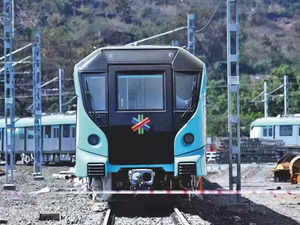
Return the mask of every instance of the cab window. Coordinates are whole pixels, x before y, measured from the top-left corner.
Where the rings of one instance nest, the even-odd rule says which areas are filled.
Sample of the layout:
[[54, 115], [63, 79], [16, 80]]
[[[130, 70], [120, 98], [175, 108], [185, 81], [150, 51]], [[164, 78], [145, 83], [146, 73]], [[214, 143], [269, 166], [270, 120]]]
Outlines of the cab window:
[[192, 103], [193, 96], [194, 95], [197, 87], [197, 74], [185, 73], [176, 72], [175, 75], [175, 89], [176, 95], [175, 106], [176, 110], [185, 110], [190, 107]]

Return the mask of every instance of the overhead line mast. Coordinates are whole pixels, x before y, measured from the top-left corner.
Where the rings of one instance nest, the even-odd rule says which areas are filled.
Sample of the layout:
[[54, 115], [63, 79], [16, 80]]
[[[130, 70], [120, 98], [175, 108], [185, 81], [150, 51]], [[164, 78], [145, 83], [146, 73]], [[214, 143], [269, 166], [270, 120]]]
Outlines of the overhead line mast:
[[[264, 91], [259, 94], [250, 101], [253, 102], [264, 102], [264, 117], [267, 118], [268, 116], [268, 107], [269, 99], [270, 97], [274, 97], [272, 94], [279, 90], [279, 89], [284, 88], [284, 116], [288, 116], [288, 111], [289, 103], [288, 105], [289, 100], [289, 96], [288, 87], [289, 86], [288, 77], [286, 74], [284, 77], [284, 83], [280, 85], [279, 86], [268, 93], [267, 86], [267, 81], [264, 81]], [[264, 96], [264, 100], [260, 101], [256, 101], [263, 95]]]
[[42, 112], [41, 89], [41, 65], [40, 42], [40, 31], [39, 33], [38, 31], [34, 33], [34, 42], [32, 50], [33, 58], [33, 101], [34, 123], [34, 141], [35, 145], [34, 152], [34, 179], [43, 179], [42, 172], [42, 160], [41, 143], [42, 139], [41, 138], [41, 118]]
[[[16, 186], [14, 184], [13, 172], [14, 168], [15, 156], [15, 91], [14, 87], [15, 81], [14, 76], [12, 51], [13, 47], [13, 10], [13, 0], [3, 0], [3, 9], [4, 31], [3, 39], [4, 41], [4, 79], [5, 85], [4, 89], [5, 103], [5, 113], [4, 111], [5, 119], [4, 139], [5, 147], [6, 175], [6, 183], [3, 188], [5, 189], [15, 190]], [[9, 170], [10, 168], [10, 181], [8, 176]]]
[[[239, 191], [241, 190], [241, 164], [240, 151], [240, 107], [239, 84], [240, 86], [239, 77], [239, 19], [238, 0], [227, 0], [227, 74], [228, 96], [228, 123], [229, 145], [229, 184], [230, 190], [233, 190], [234, 183], [236, 186], [236, 190]], [[236, 163], [236, 171], [233, 171], [233, 163]]]

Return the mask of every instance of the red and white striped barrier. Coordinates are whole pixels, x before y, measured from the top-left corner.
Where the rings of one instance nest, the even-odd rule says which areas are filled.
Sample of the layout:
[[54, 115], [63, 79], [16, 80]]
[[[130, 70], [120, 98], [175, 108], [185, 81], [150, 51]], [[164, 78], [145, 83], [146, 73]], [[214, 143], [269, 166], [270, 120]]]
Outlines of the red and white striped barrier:
[[[97, 192], [87, 191], [79, 191], [71, 190], [65, 189], [67, 190], [59, 191], [53, 191], [59, 194], [90, 194], [92, 193], [114, 195], [170, 195], [224, 195], [257, 195], [264, 194], [264, 195], [268, 194], [272, 195], [283, 194], [296, 195], [300, 195], [300, 190], [257, 190], [253, 191], [249, 190], [234, 191], [224, 190], [207, 190], [199, 191], [177, 190], [139, 190], [135, 191], [127, 190], [117, 191], [113, 190], [109, 191], [101, 191]], [[25, 193], [26, 192], [16, 191], [0, 191], [0, 195], [13, 194], [11, 195], [26, 194], [33, 194], [31, 195], [40, 194], [46, 194], [42, 192], [41, 193], [37, 192]]]
[[204, 190], [200, 191], [200, 190], [196, 191], [180, 190], [149, 190], [143, 191], [139, 190], [137, 191], [123, 190], [121, 191], [107, 191], [95, 192], [93, 193], [106, 194], [118, 194], [123, 195], [121, 194], [129, 195], [127, 194], [138, 195], [151, 195], [155, 194], [162, 195], [187, 195], [191, 194], [196, 195], [244, 195], [269, 194], [300, 194], [300, 190], [263, 190], [249, 191], [245, 190], [239, 191], [219, 190]]
[[[256, 191], [250, 190], [233, 191], [227, 190], [204, 190], [200, 191], [200, 190], [195, 191], [183, 190], [138, 190], [134, 191], [130, 190], [125, 190], [115, 191], [117, 190], [95, 192], [89, 191], [80, 191], [72, 189], [66, 189], [59, 191], [53, 191], [57, 194], [90, 194], [94, 193], [98, 194], [117, 195], [262, 195], [260, 194], [267, 195], [281, 195], [285, 194], [292, 195], [300, 195], [300, 190], [254, 190]], [[32, 195], [45, 194], [46, 192], [33, 192], [27, 193], [20, 191], [0, 191], [0, 195], [17, 195], [28, 194]], [[48, 192], [51, 192], [50, 189]]]

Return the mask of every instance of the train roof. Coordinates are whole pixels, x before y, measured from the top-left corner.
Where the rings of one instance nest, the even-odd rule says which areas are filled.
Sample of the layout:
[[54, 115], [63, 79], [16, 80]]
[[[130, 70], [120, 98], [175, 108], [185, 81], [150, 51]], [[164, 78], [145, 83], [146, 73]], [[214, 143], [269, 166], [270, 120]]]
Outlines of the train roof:
[[288, 117], [272, 117], [262, 118], [256, 119], [256, 120], [252, 122], [250, 127], [259, 126], [264, 126], [281, 125], [300, 125], [300, 117], [298, 116], [290, 116]]
[[[42, 125], [47, 125], [66, 124], [75, 124], [76, 122], [76, 115], [58, 114], [49, 114], [51, 115], [46, 115], [42, 116]], [[16, 118], [15, 123], [15, 127], [26, 127], [33, 126], [34, 124], [34, 118], [32, 117], [27, 117], [25, 118]], [[3, 118], [1, 119], [0, 120], [0, 128], [4, 128], [5, 126], [5, 119]]]
[[155, 64], [168, 64], [172, 65], [173, 69], [177, 71], [201, 71], [205, 64], [199, 59], [195, 56], [190, 53], [186, 50], [180, 47], [174, 46], [156, 46], [150, 45], [136, 46], [132, 46], [122, 46], [106, 47], [98, 49], [93, 52], [78, 63], [75, 67], [78, 71], [95, 72], [106, 72], [108, 64], [128, 65], [129, 64], [142, 64], [146, 65]]

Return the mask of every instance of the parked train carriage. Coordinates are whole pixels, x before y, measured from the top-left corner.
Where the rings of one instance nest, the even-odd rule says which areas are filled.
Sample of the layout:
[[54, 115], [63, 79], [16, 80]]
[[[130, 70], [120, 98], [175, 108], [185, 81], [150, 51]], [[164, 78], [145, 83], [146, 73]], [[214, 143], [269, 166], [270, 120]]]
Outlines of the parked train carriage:
[[[54, 114], [50, 115], [42, 116], [42, 149], [43, 161], [47, 163], [48, 162], [71, 161], [75, 154], [75, 138], [76, 128], [75, 124], [76, 120], [75, 115]], [[28, 164], [33, 162], [34, 144], [34, 131], [33, 127], [34, 123], [34, 119], [31, 117], [29, 118], [22, 118], [16, 119], [15, 124], [15, 150], [17, 157], [21, 156], [24, 163]], [[0, 131], [1, 135], [0, 146], [2, 158], [5, 154], [4, 149], [4, 131], [5, 123], [4, 119], [0, 119]]]
[[199, 178], [206, 174], [205, 145], [206, 136], [205, 123], [205, 99], [206, 81], [205, 64], [199, 59], [180, 47], [142, 46], [128, 46], [124, 47], [110, 47], [98, 49], [77, 64], [74, 69], [74, 79], [77, 98], [77, 109], [76, 176], [81, 177], [91, 177], [97, 189], [119, 190], [142, 189], [154, 188], [159, 189], [192, 188], [197, 187]]
[[259, 138], [279, 140], [283, 140], [286, 145], [295, 145], [300, 146], [300, 117], [294, 116], [291, 116], [287, 117], [276, 117], [260, 118], [251, 123], [250, 130], [250, 138]]

